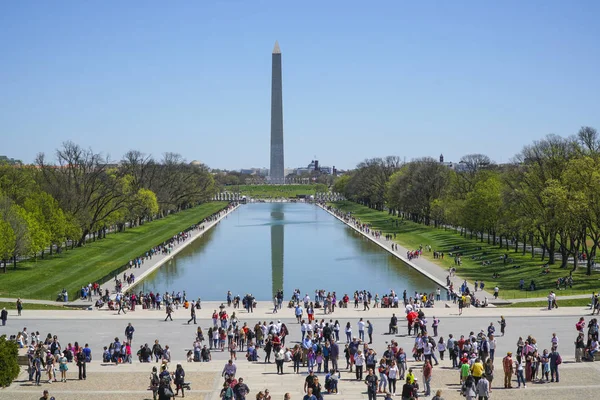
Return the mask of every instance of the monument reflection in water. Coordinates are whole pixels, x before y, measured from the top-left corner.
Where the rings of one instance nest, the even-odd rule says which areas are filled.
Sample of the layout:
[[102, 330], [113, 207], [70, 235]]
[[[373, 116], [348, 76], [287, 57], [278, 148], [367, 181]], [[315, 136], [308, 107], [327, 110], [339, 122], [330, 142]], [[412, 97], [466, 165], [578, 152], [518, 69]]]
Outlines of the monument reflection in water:
[[283, 204], [275, 202], [273, 211], [271, 213], [271, 217], [273, 220], [270, 230], [271, 238], [271, 265], [272, 287], [272, 296], [275, 297], [277, 291], [284, 288], [284, 219], [285, 215], [283, 211]]
[[364, 289], [381, 295], [392, 289], [399, 291], [433, 291], [437, 285], [408, 267], [402, 262], [316, 206], [302, 203], [259, 203], [243, 205], [212, 229], [196, 240], [143, 282], [136, 290], [168, 292], [185, 290], [189, 298], [224, 301], [228, 290], [240, 296], [251, 292], [260, 301], [272, 301], [278, 289], [284, 288], [285, 300], [289, 299], [295, 287], [313, 296], [316, 288], [334, 291], [341, 295]]

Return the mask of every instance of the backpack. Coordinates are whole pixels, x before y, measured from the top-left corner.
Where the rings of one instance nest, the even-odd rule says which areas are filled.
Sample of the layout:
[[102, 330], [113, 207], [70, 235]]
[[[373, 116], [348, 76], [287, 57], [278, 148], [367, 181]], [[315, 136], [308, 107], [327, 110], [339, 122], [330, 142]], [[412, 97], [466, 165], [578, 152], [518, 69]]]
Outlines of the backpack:
[[556, 360], [556, 365], [558, 365], [562, 364], [562, 358], [559, 354]]
[[489, 345], [487, 341], [488, 340], [483, 340], [482, 343], [482, 349], [484, 352], [488, 352], [489, 350]]

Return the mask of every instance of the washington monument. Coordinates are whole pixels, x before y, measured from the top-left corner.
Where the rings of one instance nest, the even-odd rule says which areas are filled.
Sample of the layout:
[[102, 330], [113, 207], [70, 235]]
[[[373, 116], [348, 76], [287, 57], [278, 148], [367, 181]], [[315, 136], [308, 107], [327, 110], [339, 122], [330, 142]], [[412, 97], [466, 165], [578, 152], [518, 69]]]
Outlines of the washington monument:
[[271, 104], [271, 137], [270, 170], [269, 175], [271, 184], [285, 184], [284, 167], [283, 123], [282, 86], [282, 68], [281, 53], [278, 42], [276, 40], [272, 54], [272, 81]]

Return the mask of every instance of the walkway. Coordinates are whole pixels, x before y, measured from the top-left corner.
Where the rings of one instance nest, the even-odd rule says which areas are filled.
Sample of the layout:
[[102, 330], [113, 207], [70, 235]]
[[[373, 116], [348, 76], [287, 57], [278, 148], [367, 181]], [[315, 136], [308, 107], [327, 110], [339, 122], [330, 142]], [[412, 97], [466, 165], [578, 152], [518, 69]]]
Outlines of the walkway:
[[[432, 262], [423, 257], [410, 260], [406, 259], [406, 253], [410, 251], [396, 242], [387, 240], [383, 237], [377, 238], [370, 234], [363, 232], [352, 224], [348, 223], [334, 213], [319, 204], [318, 206], [345, 224], [398, 258], [409, 266], [433, 281], [438, 284], [442, 288], [447, 288], [446, 281], [448, 274], [447, 270]], [[486, 290], [475, 292], [476, 298], [483, 301], [486, 296], [490, 304], [508, 304], [508, 301], [500, 299], [494, 300], [493, 295]], [[450, 279], [456, 289], [460, 287], [464, 280], [457, 276], [450, 277]], [[391, 243], [397, 244], [398, 250], [391, 250]]]

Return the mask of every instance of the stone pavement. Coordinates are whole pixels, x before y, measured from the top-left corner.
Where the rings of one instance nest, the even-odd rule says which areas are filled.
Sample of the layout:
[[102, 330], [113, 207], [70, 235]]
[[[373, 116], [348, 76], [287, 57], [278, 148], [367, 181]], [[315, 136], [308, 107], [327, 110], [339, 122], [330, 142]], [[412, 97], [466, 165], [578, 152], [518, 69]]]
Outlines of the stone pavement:
[[[135, 362], [130, 365], [105, 365], [98, 362], [102, 347], [123, 334], [126, 325], [130, 321], [136, 329], [133, 342], [135, 351], [138, 345], [159, 339], [163, 345], [170, 345], [174, 361], [171, 370], [178, 361], [185, 367], [187, 380], [192, 382], [192, 391], [185, 398], [209, 400], [217, 399], [221, 381], [220, 372], [228, 356], [228, 352], [213, 352], [213, 361], [209, 363], [185, 363], [185, 352], [190, 348], [197, 326], [202, 327], [205, 333], [211, 324], [210, 314], [220, 303], [212, 302], [203, 304], [203, 309], [198, 312], [198, 325], [187, 324], [189, 312], [181, 309], [175, 313], [174, 322], [163, 322], [165, 314], [161, 311], [140, 310], [123, 315], [105, 311], [30, 311], [19, 317], [10, 314], [7, 326], [0, 328], [0, 333], [13, 333], [27, 326], [29, 331], [38, 329], [43, 337], [49, 332], [57, 335], [63, 345], [70, 342], [89, 343], [95, 359], [88, 365], [88, 377], [87, 381], [70, 380], [66, 383], [46, 383], [40, 388], [31, 385], [23, 375], [8, 389], [0, 390], [0, 399], [38, 399], [43, 389], [47, 389], [58, 399], [151, 399], [151, 393], [146, 390], [152, 365]], [[508, 324], [506, 337], [499, 337], [493, 395], [492, 399], [541, 399], [549, 396], [562, 399], [590, 399], [600, 387], [595, 382], [599, 372], [600, 363], [574, 364], [573, 343], [575, 335], [574, 325], [580, 316], [588, 316], [589, 310], [581, 307], [573, 308], [562, 307], [556, 310], [509, 308], [465, 309], [463, 316], [458, 316], [456, 307], [424, 309], [428, 318], [437, 317], [441, 320], [439, 334], [446, 338], [449, 333], [457, 335], [477, 332], [504, 315]], [[560, 338], [559, 348], [565, 362], [561, 368], [561, 383], [531, 384], [526, 389], [505, 390], [497, 387], [502, 378], [500, 359], [508, 351], [515, 351], [518, 336], [534, 335], [542, 349], [549, 347], [552, 331]], [[337, 319], [343, 326], [349, 320], [355, 330], [359, 318], [369, 319], [374, 325], [374, 349], [381, 355], [389, 340], [393, 339], [410, 352], [414, 339], [406, 335], [403, 309], [376, 309], [367, 311], [349, 308], [336, 311], [333, 315], [323, 316], [319, 309], [316, 318]], [[290, 392], [293, 399], [302, 399], [302, 387], [306, 371], [299, 375], [287, 373], [283, 376], [275, 375], [275, 364], [247, 363], [242, 352], [238, 352], [238, 376], [243, 376], [251, 391], [249, 399], [253, 399], [258, 390], [270, 389], [274, 399], [282, 399], [285, 392]], [[247, 322], [251, 327], [258, 321], [283, 321], [291, 331], [286, 345], [294, 345], [300, 338], [299, 328], [293, 317], [293, 309], [283, 309], [273, 315], [269, 302], [261, 302], [254, 313], [248, 313], [244, 310], [234, 310], [241, 323]], [[460, 398], [457, 382], [458, 371], [449, 369], [449, 360], [443, 360], [438, 367], [434, 367], [432, 389], [442, 389], [445, 400]], [[341, 356], [342, 378], [338, 399], [366, 399], [365, 385], [352, 379], [353, 375], [343, 369], [345, 361]], [[393, 312], [400, 317], [400, 333], [393, 336], [387, 334], [389, 319]], [[76, 367], [70, 365], [69, 379], [76, 378]], [[419, 369], [421, 363], [410, 361], [410, 366]], [[288, 373], [292, 366], [286, 365], [284, 369]], [[420, 371], [416, 375], [420, 380]]]
[[[345, 222], [344, 220], [320, 205], [318, 206], [340, 221], [353, 229], [398, 258], [411, 267], [436, 283], [443, 289], [447, 287], [446, 282], [446, 278], [449, 272], [445, 269], [437, 264], [423, 257], [416, 258], [411, 260], [407, 259], [406, 254], [410, 250], [393, 241], [387, 241], [384, 237], [376, 238], [372, 235], [364, 232], [352, 225]], [[494, 300], [493, 294], [487, 290], [494, 290], [488, 286], [484, 291], [478, 290], [475, 294], [476, 298], [482, 301], [486, 296], [489, 302], [497, 305], [502, 304], [509, 304], [510, 302], [500, 299]], [[450, 278], [453, 283], [457, 291], [460, 286], [465, 281], [456, 275]], [[392, 242], [398, 245], [398, 250], [392, 250], [391, 247]], [[470, 283], [470, 287], [473, 288], [473, 283]]]

